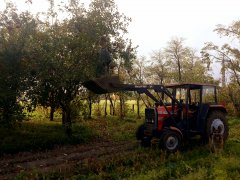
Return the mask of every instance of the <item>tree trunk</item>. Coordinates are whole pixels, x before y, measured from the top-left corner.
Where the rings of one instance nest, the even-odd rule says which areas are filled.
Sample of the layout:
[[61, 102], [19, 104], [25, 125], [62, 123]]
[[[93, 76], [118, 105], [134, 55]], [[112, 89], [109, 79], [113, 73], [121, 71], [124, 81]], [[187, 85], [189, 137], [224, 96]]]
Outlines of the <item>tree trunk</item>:
[[71, 114], [71, 110], [68, 106], [66, 113], [66, 118], [65, 131], [68, 136], [72, 136], [72, 129]]
[[107, 98], [108, 100], [107, 95], [105, 95], [105, 100], [104, 113], [104, 117], [108, 116], [107, 115]]
[[178, 76], [179, 83], [182, 82], [181, 71], [181, 66], [179, 58], [177, 61], [178, 67], [178, 75], [179, 77]]
[[91, 119], [92, 119], [92, 100], [90, 96], [88, 99], [89, 107], [89, 111], [88, 118]]
[[113, 110], [110, 102], [109, 107], [109, 111], [110, 115], [113, 115]]
[[111, 115], [115, 116], [115, 107], [111, 97], [109, 95], [110, 104], [111, 108], [109, 109], [113, 112], [112, 113]]
[[68, 136], [71, 136], [72, 134], [72, 127], [71, 116], [71, 112], [70, 103], [69, 105], [65, 105], [63, 106], [62, 104], [62, 124], [64, 128], [65, 132]]
[[222, 65], [221, 71], [222, 77], [222, 87], [225, 87], [226, 85], [226, 76], [225, 78], [226, 71], [225, 62], [225, 58], [223, 54]]
[[140, 95], [138, 93], [137, 102], [137, 118], [140, 119], [141, 118], [140, 113]]
[[52, 106], [50, 108], [50, 121], [53, 121], [54, 117], [55, 108], [56, 107]]
[[62, 108], [62, 125], [65, 125], [66, 121], [66, 113]]
[[120, 119], [123, 119], [125, 115], [124, 110], [124, 99], [122, 95], [120, 95]]
[[55, 107], [55, 96], [53, 92], [51, 92], [50, 95], [50, 121], [53, 121], [54, 117]]
[[100, 108], [101, 110], [100, 105], [100, 99], [99, 97], [97, 104], [98, 102], [97, 107], [98, 107], [97, 110], [97, 116], [100, 117], [101, 116], [101, 112]]

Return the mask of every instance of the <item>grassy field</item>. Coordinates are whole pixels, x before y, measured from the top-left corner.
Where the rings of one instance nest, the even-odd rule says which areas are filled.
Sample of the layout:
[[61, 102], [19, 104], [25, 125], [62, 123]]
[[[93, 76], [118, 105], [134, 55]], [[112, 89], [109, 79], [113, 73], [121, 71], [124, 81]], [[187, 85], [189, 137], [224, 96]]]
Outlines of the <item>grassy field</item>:
[[[234, 118], [229, 118], [230, 131], [229, 138], [223, 151], [216, 154], [210, 153], [207, 145], [202, 145], [195, 143], [190, 143], [180, 152], [168, 155], [156, 148], [142, 148], [137, 145], [129, 150], [116, 152], [103, 157], [97, 158], [92, 161], [87, 160], [82, 164], [76, 163], [71, 171], [66, 174], [58, 171], [39, 172], [35, 171], [31, 173], [31, 178], [38, 179], [63, 179], [67, 177], [71, 179], [240, 179], [240, 119]], [[116, 142], [130, 141], [135, 142], [135, 130], [141, 124], [143, 120], [139, 119], [138, 120], [129, 118], [124, 120], [120, 120], [116, 117], [108, 117], [104, 119], [100, 118], [78, 122], [73, 128], [73, 135], [71, 138], [64, 135], [62, 127], [59, 122], [49, 122], [48, 120], [34, 121], [29, 121], [22, 124], [14, 129], [9, 130], [5, 129], [0, 129], [0, 147], [1, 153], [15, 153], [19, 151], [35, 151], [39, 150], [50, 149], [58, 145], [75, 144], [91, 144], [97, 141], [99, 142], [103, 141]], [[15, 179], [27, 179], [30, 175], [25, 173], [20, 173]]]
[[71, 144], [86, 143], [93, 139], [97, 136], [95, 132], [91, 129], [85, 126], [81, 125], [73, 125], [73, 135], [70, 137], [65, 134], [64, 130], [60, 124], [56, 123], [36, 123], [26, 122], [20, 125], [19, 125], [13, 129], [0, 128], [0, 154], [9, 153], [15, 153], [23, 151], [28, 151], [41, 150], [50, 149], [57, 145]]
[[[240, 119], [231, 118], [229, 119], [230, 129], [230, 133], [229, 138], [223, 151], [216, 154], [210, 153], [207, 145], [204, 146], [199, 144], [192, 143], [187, 145], [187, 147], [181, 152], [168, 155], [156, 148], [144, 148], [136, 147], [133, 151], [126, 154], [125, 152], [120, 152], [111, 158], [111, 160], [96, 162], [98, 164], [96, 167], [95, 163], [90, 163], [86, 165], [88, 167], [76, 167], [76, 173], [73, 177], [77, 179], [125, 179], [123, 178], [132, 179], [204, 179], [240, 179]], [[132, 127], [132, 124], [138, 124], [133, 122], [123, 123], [122, 130], [127, 130], [127, 127]], [[112, 132], [111, 128], [116, 126], [111, 127], [108, 132]], [[132, 135], [128, 135], [128, 138], [132, 138]], [[84, 171], [81, 169], [88, 169], [88, 171]]]

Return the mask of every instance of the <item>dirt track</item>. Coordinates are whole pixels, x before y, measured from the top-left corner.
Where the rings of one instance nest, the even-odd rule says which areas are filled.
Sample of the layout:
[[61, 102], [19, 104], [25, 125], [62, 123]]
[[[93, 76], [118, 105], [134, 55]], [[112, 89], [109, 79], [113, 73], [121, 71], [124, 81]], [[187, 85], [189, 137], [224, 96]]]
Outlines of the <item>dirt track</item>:
[[62, 147], [57, 147], [52, 150], [47, 151], [43, 152], [25, 152], [13, 155], [6, 155], [0, 158], [0, 179], [7, 179], [15, 176], [21, 172], [31, 173], [32, 171], [43, 172], [55, 172], [70, 173], [76, 165], [80, 165], [81, 163], [85, 163], [89, 161], [93, 162], [98, 160], [99, 158], [103, 159], [107, 159], [117, 155], [119, 151], [120, 152], [126, 152], [131, 151], [137, 146], [137, 142], [128, 141], [118, 142], [114, 142], [107, 141], [103, 142], [97, 142], [92, 144], [64, 146]]

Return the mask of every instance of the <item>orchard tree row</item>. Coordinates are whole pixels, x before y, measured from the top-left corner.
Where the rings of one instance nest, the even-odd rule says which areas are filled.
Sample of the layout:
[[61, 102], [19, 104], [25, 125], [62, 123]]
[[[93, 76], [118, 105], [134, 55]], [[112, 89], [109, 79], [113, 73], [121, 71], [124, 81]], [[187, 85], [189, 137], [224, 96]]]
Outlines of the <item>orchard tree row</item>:
[[[61, 108], [62, 112], [62, 121], [68, 131], [70, 131], [71, 123], [71, 109], [77, 96], [83, 96], [86, 91], [82, 88], [81, 83], [89, 79], [96, 77], [96, 70], [99, 65], [99, 57], [103, 48], [107, 48], [116, 61], [121, 60], [126, 66], [129, 62], [125, 60], [127, 54], [133, 53], [134, 49], [131, 47], [131, 43], [123, 37], [127, 32], [127, 26], [131, 19], [119, 13], [117, 8], [113, 1], [105, 0], [93, 0], [86, 11], [85, 7], [77, 0], [69, 1], [69, 4], [59, 6], [55, 5], [53, 0], [49, 0], [49, 8], [47, 13], [39, 13], [35, 16], [29, 12], [19, 12], [17, 8], [10, 2], [6, 3], [6, 9], [1, 13], [0, 20], [0, 123], [11, 125], [17, 120], [23, 119], [23, 108], [27, 108], [18, 102], [25, 100], [29, 100], [25, 104], [30, 111], [38, 105], [51, 107], [52, 115], [56, 108]], [[59, 13], [66, 15], [67, 19], [58, 19]]]
[[[210, 74], [211, 65], [214, 61], [221, 63], [222, 84], [224, 88], [224, 99], [229, 103], [233, 103], [235, 108], [238, 108], [240, 84], [239, 74], [240, 70], [240, 50], [228, 44], [219, 47], [209, 42], [201, 51], [202, 55], [191, 47], [186, 46], [183, 38], [172, 38], [164, 48], [153, 52], [150, 58], [136, 57], [137, 47], [133, 47], [131, 41], [125, 37], [131, 19], [119, 12], [117, 7], [113, 0], [93, 0], [86, 9], [80, 0], [72, 0], [67, 4], [55, 4], [53, 0], [49, 0], [49, 7], [47, 11], [34, 14], [28, 11], [20, 12], [11, 1], [7, 1], [5, 10], [0, 13], [0, 124], [11, 126], [16, 122], [24, 119], [24, 112], [33, 110], [38, 106], [51, 107], [50, 119], [53, 120], [53, 116], [56, 109], [62, 109], [62, 121], [67, 133], [71, 134], [71, 125], [75, 107], [81, 108], [83, 103], [88, 103], [89, 110], [89, 116], [91, 116], [92, 103], [101, 98], [109, 99], [111, 103], [112, 114], [116, 116], [114, 103], [110, 94], [99, 97], [95, 96], [82, 87], [83, 82], [97, 77], [99, 72], [102, 71], [101, 63], [110, 56], [115, 68], [115, 73], [125, 82], [139, 84], [147, 83], [162, 84], [180, 82], [198, 82], [217, 83]], [[238, 43], [240, 39], [240, 22], [235, 22], [228, 27], [218, 26], [216, 30], [220, 35], [234, 38]], [[139, 117], [140, 96], [136, 94], [116, 93], [120, 103], [120, 117], [124, 118], [126, 109], [125, 102], [131, 95], [137, 102]], [[226, 83], [226, 72], [230, 72], [230, 82]], [[30, 6], [32, 1], [26, 1]], [[63, 14], [65, 18], [61, 18]]]

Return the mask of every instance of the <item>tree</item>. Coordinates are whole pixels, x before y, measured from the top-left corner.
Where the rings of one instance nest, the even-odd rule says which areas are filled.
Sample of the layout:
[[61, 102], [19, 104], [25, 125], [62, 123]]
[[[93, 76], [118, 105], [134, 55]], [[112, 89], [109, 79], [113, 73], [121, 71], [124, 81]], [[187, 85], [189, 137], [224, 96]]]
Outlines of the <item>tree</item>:
[[[136, 55], [136, 48], [138, 47], [132, 47], [132, 45], [131, 41], [129, 42], [125, 41], [125, 42], [121, 40], [121, 47], [125, 47], [118, 52], [117, 57], [117, 74], [119, 78], [123, 81], [127, 82], [131, 82], [131, 72], [133, 69], [134, 59], [135, 61]], [[126, 93], [119, 92], [117, 94], [119, 98], [120, 104], [120, 111], [119, 115], [122, 120], [125, 116], [126, 108], [125, 100], [126, 102]], [[128, 95], [130, 95], [129, 93]]]
[[[213, 44], [215, 43], [210, 42], [206, 43], [205, 47], [203, 49], [202, 53], [205, 58], [209, 63], [209, 65], [214, 61], [212, 60], [217, 60], [217, 62], [221, 62], [222, 68], [221, 67], [222, 79], [222, 86], [225, 86], [226, 82], [225, 81], [225, 74], [227, 69], [230, 73], [230, 79], [231, 83], [228, 86], [228, 94], [237, 112], [239, 109], [239, 101], [238, 92], [240, 88], [240, 51], [238, 47], [239, 46], [234, 45], [234, 43], [230, 43], [232, 42], [239, 43], [240, 37], [240, 21], [236, 21], [231, 24], [231, 25], [227, 26], [221, 25], [217, 25], [217, 28], [213, 31], [216, 31], [220, 36], [224, 36], [233, 39], [228, 43], [223, 44], [225, 45], [220, 46]], [[230, 85], [232, 84], [237, 84], [235, 85]], [[234, 89], [237, 88], [238, 90]]]
[[181, 82], [182, 82], [182, 64], [188, 52], [186, 46], [185, 48], [183, 44], [184, 40], [183, 38], [173, 38], [170, 42], [169, 40], [167, 47], [165, 48], [165, 52], [168, 60], [172, 63], [172, 65], [175, 69], [177, 72], [177, 79], [175, 79], [176, 81]]
[[[170, 67], [169, 66], [169, 61], [167, 61], [166, 56], [162, 50], [156, 50], [158, 51], [153, 51], [151, 55], [151, 61], [150, 59], [151, 64], [150, 65], [146, 67], [146, 74], [148, 81], [148, 82], [162, 84], [169, 82], [169, 78], [170, 74], [169, 75], [168, 71]], [[154, 82], [151, 82], [152, 81]]]
[[[224, 66], [225, 66], [225, 62], [227, 66], [227, 67], [232, 73], [238, 84], [240, 87], [240, 78], [239, 80], [240, 74], [239, 76], [240, 70], [240, 66], [239, 68], [240, 60], [240, 50], [235, 46], [233, 46], [229, 44], [225, 44], [221, 47], [221, 51], [215, 49], [215, 51], [221, 52], [223, 59], [222, 57], [222, 62]], [[240, 21], [235, 21], [237, 22], [233, 22], [230, 26], [227, 27], [219, 24], [215, 30], [217, 33], [223, 36], [233, 37], [236, 41], [239, 41], [240, 39]], [[226, 68], [224, 67], [224, 69]]]
[[170, 41], [164, 52], [166, 60], [168, 67], [169, 76], [171, 77], [170, 82], [181, 82], [179, 83], [186, 82], [203, 82], [207, 83], [214, 82], [213, 78], [208, 73], [208, 71], [203, 62], [197, 54], [195, 50], [191, 48], [184, 45], [184, 39], [182, 38], [175, 38]]
[[221, 72], [220, 70], [221, 76], [221, 81], [222, 87], [225, 87], [226, 85], [226, 68], [227, 70], [226, 63], [227, 57], [225, 52], [220, 50], [220, 48], [216, 45], [215, 45], [211, 42], [205, 43], [205, 46], [203, 47], [201, 52], [202, 56], [203, 62], [207, 64], [207, 67], [209, 70], [211, 65], [214, 61], [218, 63], [220, 62], [221, 64]]
[[[145, 81], [145, 78], [146, 76], [144, 72], [145, 72], [145, 69], [146, 57], [142, 56], [143, 57], [138, 58], [133, 61], [134, 65], [133, 65], [131, 73], [129, 77], [131, 77], [130, 79], [134, 84], [143, 85]], [[139, 119], [141, 118], [140, 113], [140, 102], [141, 98], [140, 94], [139, 94], [135, 92], [135, 94], [137, 102], [137, 118]]]
[[37, 99], [37, 102], [49, 106], [50, 102], [54, 102], [54, 106], [59, 106], [62, 110], [62, 122], [65, 127], [68, 134], [71, 134], [72, 114], [73, 116], [72, 109], [75, 103], [73, 103], [77, 96], [85, 96], [85, 91], [82, 87], [81, 83], [96, 76], [96, 69], [98, 66], [101, 54], [102, 45], [101, 40], [104, 36], [105, 42], [105, 46], [115, 61], [127, 50], [126, 40], [123, 39], [123, 34], [125, 34], [129, 19], [119, 13], [114, 1], [96, 0], [91, 3], [89, 10], [86, 10], [81, 6], [80, 1], [70, 1], [70, 4], [65, 8], [66, 13], [70, 14], [70, 19], [66, 19], [61, 22], [59, 21], [49, 24], [47, 19], [46, 26], [38, 31], [33, 45], [32, 52], [35, 56], [34, 63], [37, 66], [33, 68], [35, 76], [32, 80], [32, 83], [34, 87], [32, 93], [32, 99]]
[[23, 119], [23, 107], [20, 103], [21, 98], [23, 94], [26, 90], [25, 82], [28, 77], [27, 74], [27, 64], [30, 57], [30, 50], [31, 42], [36, 31], [37, 25], [37, 20], [31, 15], [27, 12], [19, 14], [16, 7], [11, 3], [6, 3], [6, 9], [1, 13], [0, 18], [0, 119], [1, 123], [4, 123], [10, 125], [19, 120]]
[[[91, 62], [92, 58], [96, 57], [96, 54], [92, 48], [93, 42], [88, 39], [89, 35], [85, 32], [75, 34], [71, 31], [73, 31], [71, 22], [67, 23], [57, 24], [50, 28], [46, 31], [42, 33], [40, 32], [36, 40], [37, 45], [33, 46], [34, 52], [38, 54], [38, 58], [36, 62], [37, 67], [36, 70], [36, 81], [33, 94], [37, 97], [40, 103], [48, 105], [48, 102], [53, 102], [55, 106], [61, 107], [62, 111], [62, 122], [68, 134], [71, 134], [72, 115], [72, 102], [77, 96], [81, 94], [81, 83], [84, 82], [91, 73], [93, 71], [93, 67]], [[50, 99], [53, 98], [53, 101]]]
[[185, 82], [189, 82], [206, 83], [216, 83], [213, 78], [209, 73], [207, 68], [202, 60], [197, 54], [196, 50], [193, 49], [188, 47], [187, 49], [187, 53], [188, 52], [184, 62], [183, 63], [183, 81]]

